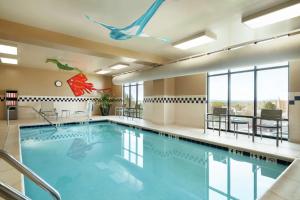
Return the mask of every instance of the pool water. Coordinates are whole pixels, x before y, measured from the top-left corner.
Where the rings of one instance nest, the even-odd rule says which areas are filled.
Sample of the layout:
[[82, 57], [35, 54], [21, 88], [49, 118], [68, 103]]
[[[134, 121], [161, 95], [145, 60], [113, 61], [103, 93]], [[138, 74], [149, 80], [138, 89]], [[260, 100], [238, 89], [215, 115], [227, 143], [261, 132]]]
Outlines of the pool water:
[[[239, 199], [257, 199], [264, 193], [281, 173], [285, 170], [287, 166], [232, 153], [225, 150], [158, 135], [153, 133], [108, 122], [98, 122], [90, 124], [78, 125], [66, 125], [58, 128], [58, 132], [50, 126], [43, 127], [21, 128], [22, 161], [61, 193], [62, 200], [160, 200]], [[25, 179], [25, 193], [34, 200], [51, 200], [50, 196], [27, 179]]]

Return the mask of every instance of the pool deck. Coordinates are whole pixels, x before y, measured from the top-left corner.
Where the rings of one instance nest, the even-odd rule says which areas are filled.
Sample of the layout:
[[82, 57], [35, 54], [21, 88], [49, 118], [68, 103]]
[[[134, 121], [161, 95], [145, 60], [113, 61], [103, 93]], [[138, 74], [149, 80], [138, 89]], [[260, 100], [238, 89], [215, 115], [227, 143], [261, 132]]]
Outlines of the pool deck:
[[[274, 200], [281, 199], [300, 199], [300, 144], [283, 141], [277, 148], [275, 144], [275, 140], [271, 139], [255, 137], [255, 141], [253, 144], [251, 137], [250, 138], [246, 135], [238, 135], [237, 140], [233, 133], [221, 132], [221, 136], [218, 135], [218, 131], [207, 130], [205, 135], [203, 129], [194, 128], [175, 125], [161, 125], [140, 119], [135, 119], [112, 116], [103, 117], [99, 116], [94, 116], [91, 120], [106, 120], [155, 131], [166, 134], [189, 139], [201, 142], [228, 148], [238, 152], [249, 152], [251, 156], [265, 156], [266, 159], [271, 160], [278, 159], [286, 161], [293, 162], [281, 176], [276, 181], [261, 199], [266, 200], [270, 199]], [[12, 121], [8, 127], [6, 121], [0, 121], [0, 148], [1, 148], [7, 151], [16, 158], [20, 160], [19, 131], [19, 126], [45, 124], [47, 123], [40, 119], [35, 119], [31, 120], [22, 120]], [[17, 171], [1, 160], [0, 163], [0, 180], [14, 187], [19, 190], [23, 191], [22, 177]], [[75, 118], [68, 118], [60, 119], [57, 121], [53, 120], [53, 123], [62, 123], [86, 121], [87, 117], [77, 117]]]

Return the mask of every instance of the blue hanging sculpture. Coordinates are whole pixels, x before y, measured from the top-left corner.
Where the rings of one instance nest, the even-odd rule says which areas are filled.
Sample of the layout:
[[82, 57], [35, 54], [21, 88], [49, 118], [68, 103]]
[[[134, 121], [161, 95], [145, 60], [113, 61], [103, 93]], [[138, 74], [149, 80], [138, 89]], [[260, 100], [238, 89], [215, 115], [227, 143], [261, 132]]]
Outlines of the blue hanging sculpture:
[[[131, 24], [128, 26], [123, 28], [119, 28], [112, 26], [99, 22], [96, 21], [90, 17], [86, 15], [86, 18], [94, 23], [102, 26], [107, 29], [111, 31], [110, 33], [110, 37], [115, 40], [126, 40], [130, 39], [134, 37], [151, 37], [148, 35], [143, 33], [144, 28], [165, 0], [156, 0], [148, 10], [139, 18]], [[165, 38], [156, 38], [158, 39], [167, 42], [169, 42], [169, 40]]]

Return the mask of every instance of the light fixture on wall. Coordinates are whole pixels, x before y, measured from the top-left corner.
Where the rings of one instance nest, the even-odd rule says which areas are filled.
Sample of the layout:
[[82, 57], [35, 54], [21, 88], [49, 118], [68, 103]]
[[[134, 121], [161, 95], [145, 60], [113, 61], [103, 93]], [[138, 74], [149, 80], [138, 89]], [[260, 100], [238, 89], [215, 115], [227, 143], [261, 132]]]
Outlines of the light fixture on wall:
[[118, 63], [110, 67], [111, 69], [116, 70], [123, 69], [129, 67], [129, 65], [128, 64]]
[[101, 74], [102, 75], [107, 74], [111, 72], [110, 70], [100, 70], [95, 72], [97, 73], [95, 74]]
[[213, 42], [217, 39], [211, 34], [206, 32], [202, 32], [202, 33], [192, 36], [183, 40], [177, 42], [173, 44], [174, 47], [179, 49], [186, 50], [192, 48], [209, 43]]
[[295, 0], [297, 1], [290, 1], [288, 2], [260, 12], [243, 18], [242, 22], [248, 26], [253, 29], [258, 28], [272, 24], [290, 19], [300, 16], [300, 0]]
[[16, 55], [18, 54], [17, 49], [17, 47], [15, 46], [0, 44], [0, 53], [3, 54]]
[[18, 64], [18, 60], [14, 58], [7, 58], [1, 57], [0, 60], [1, 63], [6, 64]]

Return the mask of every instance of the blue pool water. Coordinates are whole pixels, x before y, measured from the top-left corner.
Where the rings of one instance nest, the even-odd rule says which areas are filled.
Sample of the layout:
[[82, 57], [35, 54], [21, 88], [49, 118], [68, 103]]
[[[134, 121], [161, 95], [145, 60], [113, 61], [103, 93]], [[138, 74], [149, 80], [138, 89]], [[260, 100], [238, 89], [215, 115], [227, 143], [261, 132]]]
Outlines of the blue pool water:
[[[101, 122], [85, 125], [66, 125], [59, 128], [57, 132], [52, 127], [21, 128], [22, 161], [59, 191], [63, 200], [160, 200], [239, 199], [256, 199], [260, 197], [283, 171], [287, 166], [236, 154], [220, 149], [157, 135], [149, 132], [107, 122]], [[51, 199], [48, 194], [40, 189], [25, 178], [25, 193], [34, 200], [44, 200]]]

